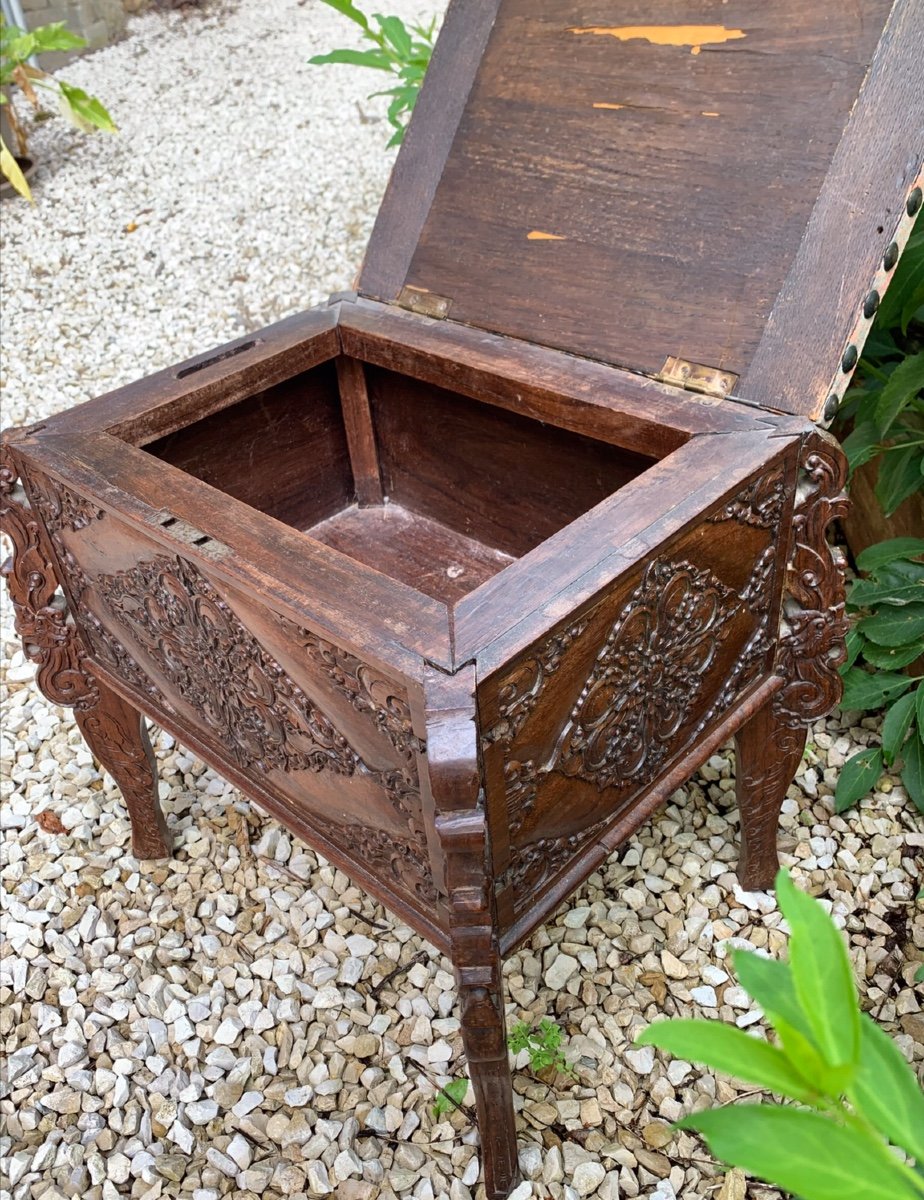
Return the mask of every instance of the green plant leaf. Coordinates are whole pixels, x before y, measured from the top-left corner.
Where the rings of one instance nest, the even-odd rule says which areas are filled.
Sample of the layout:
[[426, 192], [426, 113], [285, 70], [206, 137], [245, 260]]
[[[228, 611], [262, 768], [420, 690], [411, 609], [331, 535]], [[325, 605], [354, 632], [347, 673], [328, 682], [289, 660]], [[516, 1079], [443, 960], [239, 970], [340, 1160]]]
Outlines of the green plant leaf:
[[369, 29], [368, 21], [364, 14], [352, 3], [352, 0], [322, 0], [325, 4], [349, 18], [364, 29]]
[[874, 493], [886, 516], [891, 516], [905, 500], [921, 488], [923, 455], [919, 446], [909, 447], [889, 453], [886, 461], [881, 465]]
[[904, 581], [898, 584], [889, 579], [884, 581], [874, 578], [857, 580], [852, 586], [850, 596], [850, 605], [852, 609], [873, 607], [880, 604], [886, 604], [894, 606], [902, 606], [909, 603], [924, 602], [924, 581]]
[[792, 1099], [812, 1104], [818, 1095], [794, 1069], [783, 1051], [738, 1029], [715, 1020], [698, 1020], [678, 1019], [658, 1022], [647, 1027], [636, 1040], [636, 1045], [653, 1045], [682, 1058], [702, 1064]]
[[924, 352], [905, 357], [896, 367], [885, 384], [877, 401], [874, 413], [874, 420], [881, 438], [885, 436], [899, 414], [913, 397], [924, 388]]
[[849, 1090], [850, 1098], [858, 1112], [888, 1139], [914, 1157], [920, 1163], [924, 1163], [924, 1096], [910, 1067], [893, 1041], [867, 1013], [861, 1016], [861, 1042], [859, 1067]]
[[919, 681], [916, 687], [915, 695], [916, 697], [916, 716], [917, 732], [919, 737], [924, 738], [924, 682]]
[[846, 660], [839, 669], [842, 676], [848, 672], [866, 646], [866, 641], [856, 629], [856, 625], [852, 625], [849, 629], [846, 636]]
[[379, 14], [375, 14], [374, 18], [379, 25], [385, 37], [400, 59], [405, 60], [410, 57], [412, 50], [411, 38], [402, 21], [396, 16], [383, 16]]
[[881, 739], [884, 759], [890, 767], [900, 753], [914, 717], [915, 707], [915, 694], [910, 692], [902, 696], [889, 708], [882, 726]]
[[875, 457], [878, 452], [881, 441], [878, 430], [874, 422], [869, 419], [856, 423], [854, 428], [842, 443], [842, 448], [847, 457], [851, 474], [861, 466]]
[[390, 71], [390, 62], [386, 54], [382, 50], [372, 49], [363, 51], [347, 49], [341, 49], [325, 54], [313, 56], [308, 60], [311, 65], [344, 64]]
[[831, 1069], [825, 1062], [818, 1050], [810, 1027], [798, 1001], [789, 964], [765, 957], [753, 951], [735, 949], [732, 954], [735, 971], [742, 986], [761, 1007], [780, 1039], [782, 1048], [794, 1070], [805, 1080], [807, 1087], [819, 1090], [831, 1098], [841, 1095], [853, 1069]]
[[911, 678], [903, 674], [879, 672], [872, 674], [854, 666], [847, 674], [844, 681], [844, 689], [841, 705], [842, 709], [859, 710], [878, 709], [904, 693], [913, 683]]
[[453, 1111], [462, 1104], [467, 1091], [468, 1081], [464, 1078], [450, 1080], [446, 1085], [441, 1086], [433, 1104], [433, 1114], [436, 1118]]
[[824, 1059], [830, 1066], [839, 1067], [857, 1064], [859, 1051], [859, 1009], [856, 989], [844, 940], [832, 919], [817, 900], [796, 887], [788, 873], [781, 869], [776, 878], [777, 902], [790, 927], [789, 959], [796, 996]]
[[834, 799], [836, 812], [841, 813], [848, 809], [871, 790], [883, 772], [883, 752], [878, 748], [872, 747], [854, 754], [845, 762], [837, 781]]
[[904, 749], [905, 764], [901, 774], [902, 782], [917, 809], [924, 815], [924, 733], [918, 728]]
[[82, 89], [58, 80], [58, 85], [64, 101], [63, 111], [77, 127], [85, 131], [97, 128], [106, 132], [117, 132], [117, 128], [107, 110], [97, 98], [90, 96]]
[[86, 39], [67, 29], [62, 21], [38, 27], [32, 31], [33, 49], [32, 53], [42, 53], [54, 51], [65, 51], [85, 47], [87, 43]]
[[924, 962], [915, 970], [914, 981], [917, 982], [924, 982]]
[[18, 193], [30, 202], [34, 202], [31, 191], [15, 157], [0, 138], [0, 171]]
[[915, 603], [902, 606], [884, 606], [871, 615], [860, 620], [857, 627], [865, 637], [879, 645], [888, 646], [918, 645], [924, 651], [924, 603]]
[[864, 642], [862, 653], [865, 661], [871, 665], [886, 671], [898, 671], [915, 661], [922, 654], [922, 648], [914, 645], [907, 647], [881, 647], [869, 642]]
[[873, 544], [860, 553], [856, 559], [857, 568], [865, 572], [871, 572], [897, 559], [908, 559], [924, 555], [924, 539], [908, 537], [890, 539]]
[[882, 1144], [862, 1131], [846, 1127], [811, 1111], [768, 1105], [740, 1105], [695, 1113], [676, 1123], [679, 1128], [698, 1130], [705, 1138], [711, 1151], [719, 1158], [806, 1200], [921, 1200], [919, 1195]]

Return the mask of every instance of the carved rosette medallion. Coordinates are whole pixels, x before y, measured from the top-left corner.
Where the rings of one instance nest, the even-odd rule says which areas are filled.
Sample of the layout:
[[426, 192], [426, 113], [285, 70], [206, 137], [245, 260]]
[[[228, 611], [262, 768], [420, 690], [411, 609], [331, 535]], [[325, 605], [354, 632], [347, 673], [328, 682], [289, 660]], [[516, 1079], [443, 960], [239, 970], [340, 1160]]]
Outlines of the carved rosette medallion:
[[651, 564], [609, 633], [559, 741], [552, 769], [593, 783], [600, 789], [652, 778], [666, 756], [672, 739], [694, 708], [736, 608], [733, 592], [709, 570], [700, 570], [688, 562], [658, 561]]

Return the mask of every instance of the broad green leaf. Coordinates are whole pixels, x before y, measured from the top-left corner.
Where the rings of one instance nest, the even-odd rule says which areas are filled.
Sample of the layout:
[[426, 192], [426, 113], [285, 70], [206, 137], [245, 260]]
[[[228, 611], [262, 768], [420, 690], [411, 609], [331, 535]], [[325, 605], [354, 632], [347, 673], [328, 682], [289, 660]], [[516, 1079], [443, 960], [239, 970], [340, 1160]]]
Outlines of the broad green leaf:
[[915, 697], [916, 695], [916, 719], [918, 736], [924, 739], [924, 681], [920, 681], [916, 686]]
[[864, 659], [870, 664], [887, 671], [898, 671], [916, 660], [922, 653], [920, 646], [900, 647], [881, 647], [869, 642], [864, 642], [862, 651]]
[[846, 637], [846, 659], [844, 663], [840, 668], [841, 675], [846, 675], [847, 672], [854, 663], [859, 655], [864, 649], [866, 642], [862, 635], [857, 630], [855, 625], [852, 625], [848, 631]]
[[896, 673], [870, 673], [854, 666], [846, 675], [841, 707], [850, 710], [878, 709], [904, 693], [913, 683], [910, 677]]
[[917, 982], [924, 982], [924, 962], [915, 970], [914, 981]]
[[861, 1038], [860, 1063], [849, 1092], [850, 1098], [858, 1112], [888, 1139], [914, 1157], [920, 1164], [924, 1163], [924, 1096], [910, 1067], [893, 1041], [865, 1012], [861, 1018]]
[[888, 604], [894, 606], [903, 606], [910, 603], [924, 602], [924, 581], [907, 581], [897, 584], [892, 581], [883, 581], [876, 579], [863, 579], [857, 581], [850, 590], [850, 608], [870, 608], [880, 604]]
[[881, 465], [874, 493], [887, 517], [892, 515], [906, 499], [921, 488], [921, 469], [924, 458], [920, 446], [910, 446], [900, 450], [890, 451], [887, 455], [887, 461]]
[[63, 22], [57, 22], [36, 28], [32, 32], [34, 48], [33, 53], [42, 53], [54, 51], [64, 51], [83, 47], [87, 45], [86, 39], [74, 33], [66, 28]]
[[819, 1052], [810, 1027], [797, 998], [789, 964], [761, 956], [755, 952], [735, 949], [732, 958], [740, 984], [761, 1007], [780, 1039], [782, 1048], [794, 1070], [802, 1077], [808, 1087], [816, 1089], [833, 1098], [840, 1097], [853, 1069], [829, 1068]]
[[97, 128], [106, 132], [117, 132], [117, 128], [107, 110], [97, 98], [89, 96], [84, 90], [61, 81], [57, 81], [64, 101], [62, 111], [78, 128], [87, 131]]
[[872, 545], [860, 553], [856, 559], [857, 568], [865, 572], [871, 572], [897, 559], [909, 558], [924, 555], [924, 539], [908, 537], [903, 537], [885, 540]]
[[818, 1095], [794, 1069], [783, 1051], [734, 1027], [715, 1020], [693, 1020], [679, 1019], [658, 1022], [647, 1027], [636, 1040], [636, 1045], [654, 1045], [684, 1059], [699, 1063], [792, 1099], [812, 1104]]
[[870, 419], [857, 423], [852, 431], [843, 441], [842, 448], [847, 457], [851, 473], [875, 457], [878, 452], [881, 439], [875, 424]]
[[776, 880], [777, 902], [790, 927], [789, 959], [796, 995], [824, 1059], [831, 1066], [848, 1066], [857, 1063], [859, 1050], [859, 1010], [856, 988], [844, 940], [831, 918], [818, 901], [796, 887], [788, 873], [780, 870]]
[[692, 1114], [677, 1123], [677, 1127], [700, 1131], [715, 1156], [806, 1200], [920, 1200], [920, 1195], [892, 1158], [886, 1147], [862, 1131], [851, 1129], [821, 1115], [803, 1110], [769, 1105], [739, 1105]]
[[22, 196], [31, 202], [34, 202], [31, 191], [15, 157], [0, 138], [0, 171], [9, 181], [15, 190]]
[[905, 764], [901, 774], [902, 782], [914, 804], [920, 812], [924, 815], [924, 735], [919, 728], [913, 735], [904, 749], [904, 756]]
[[364, 29], [369, 29], [368, 21], [364, 14], [352, 3], [352, 0], [322, 0], [325, 4], [346, 16]]
[[359, 66], [389, 71], [390, 63], [386, 54], [380, 50], [372, 50], [362, 51], [346, 49], [341, 49], [325, 54], [313, 56], [308, 60], [311, 65], [343, 64]]
[[918, 645], [924, 653], [924, 603], [915, 603], [902, 606], [884, 606], [871, 615], [863, 618], [858, 622], [858, 628], [865, 637], [879, 645], [888, 646]]
[[841, 770], [836, 786], [834, 799], [836, 812], [841, 813], [848, 809], [871, 790], [883, 772], [883, 752], [878, 748], [868, 748], [853, 755], [845, 763]]
[[919, 392], [924, 389], [924, 352], [905, 357], [895, 368], [885, 385], [876, 404], [874, 419], [881, 438], [885, 436], [899, 414], [909, 401]]
[[914, 718], [915, 704], [915, 694], [910, 692], [902, 696], [892, 705], [887, 713], [882, 727], [881, 738], [883, 753], [886, 761], [890, 766], [900, 753]]
[[410, 36], [403, 23], [397, 16], [383, 16], [379, 14], [375, 14], [374, 18], [379, 25], [385, 37], [402, 60], [408, 58], [412, 52], [412, 45]]
[[908, 302], [915, 293], [924, 274], [924, 241], [916, 230], [905, 247], [891, 283], [882, 299], [877, 315], [876, 326], [885, 329], [890, 329], [900, 325], [903, 313]]

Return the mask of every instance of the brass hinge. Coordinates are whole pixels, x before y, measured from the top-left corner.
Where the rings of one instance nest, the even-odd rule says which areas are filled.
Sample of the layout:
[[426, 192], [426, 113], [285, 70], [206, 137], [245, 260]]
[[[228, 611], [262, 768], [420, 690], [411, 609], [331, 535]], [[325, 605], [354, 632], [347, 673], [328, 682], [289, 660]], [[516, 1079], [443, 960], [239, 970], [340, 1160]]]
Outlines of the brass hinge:
[[721, 398], [730, 395], [739, 377], [739, 375], [713, 367], [695, 363], [675, 357], [668, 357], [661, 371], [655, 378], [662, 382], [681, 387], [685, 389]]
[[400, 306], [415, 313], [439, 320], [445, 319], [448, 315], [452, 301], [446, 297], [440, 296], [426, 289], [408, 285], [404, 285], [399, 293], [395, 302]]

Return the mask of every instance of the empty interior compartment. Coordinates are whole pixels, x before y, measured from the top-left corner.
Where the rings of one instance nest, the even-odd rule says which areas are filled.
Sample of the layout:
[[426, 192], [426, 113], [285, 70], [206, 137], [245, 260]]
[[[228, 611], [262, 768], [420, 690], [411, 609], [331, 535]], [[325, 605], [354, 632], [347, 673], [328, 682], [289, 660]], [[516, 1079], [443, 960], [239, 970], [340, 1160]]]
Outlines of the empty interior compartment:
[[[452, 604], [646, 470], [655, 459], [598, 441], [378, 367], [364, 366], [368, 408], [346, 393], [341, 404], [335, 363], [326, 364], [224, 409], [143, 447], [153, 454], [362, 563], [443, 602]], [[353, 468], [367, 475], [364, 503], [358, 503]], [[370, 462], [375, 480], [370, 501], [368, 481]], [[350, 420], [344, 422], [343, 403], [350, 407]]]

